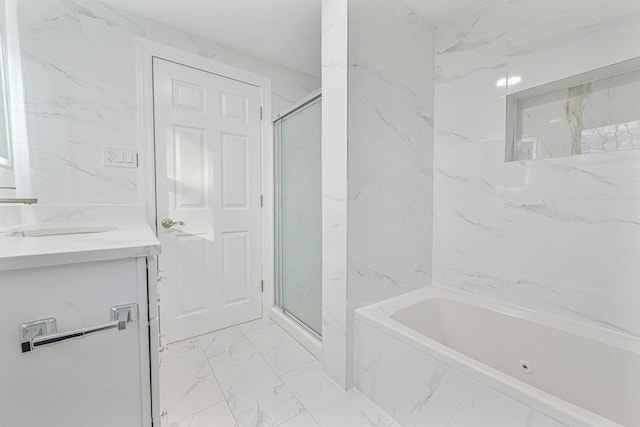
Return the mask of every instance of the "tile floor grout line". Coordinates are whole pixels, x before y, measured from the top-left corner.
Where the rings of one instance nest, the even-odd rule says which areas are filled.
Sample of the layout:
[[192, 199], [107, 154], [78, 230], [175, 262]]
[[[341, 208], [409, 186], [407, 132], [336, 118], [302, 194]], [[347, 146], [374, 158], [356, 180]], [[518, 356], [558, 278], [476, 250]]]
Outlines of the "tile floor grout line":
[[[265, 357], [258, 350], [257, 344], [254, 344], [247, 336], [251, 334], [269, 327], [273, 327], [276, 338], [280, 332], [292, 340], [291, 345], [302, 345], [277, 325], [273, 323], [263, 323], [264, 326], [246, 333], [238, 325], [225, 329], [230, 329], [234, 328], [240, 332], [239, 337], [250, 345], [247, 347], [253, 350], [252, 358], [257, 355], [262, 364], [266, 364], [268, 371], [274, 375], [281, 387], [289, 392], [295, 400], [299, 408], [299, 412], [279, 423], [275, 426], [282, 426], [298, 417], [308, 417], [317, 427], [328, 427], [321, 424], [316, 417], [303, 402], [301, 396], [284, 381], [283, 376], [291, 375], [294, 372], [308, 367], [316, 362], [320, 363], [322, 362], [309, 352], [313, 357], [310, 361], [279, 374], [275, 370], [267, 361]], [[231, 408], [225, 392], [213, 368], [212, 363], [206, 352], [201, 338], [209, 334], [205, 334], [191, 339], [197, 341], [197, 345], [202, 356], [204, 356], [211, 373], [223, 396], [223, 400], [211, 404], [206, 407], [173, 422], [178, 423], [183, 422], [186, 418], [195, 416], [201, 412], [218, 405], [224, 403], [234, 422], [238, 427], [243, 427], [239, 422], [236, 414]], [[365, 400], [369, 402], [383, 414], [389, 417], [392, 421], [385, 427], [392, 427], [397, 421], [376, 405], [367, 397], [360, 393]], [[276, 348], [281, 347], [288, 348], [289, 343], [289, 339], [284, 339], [284, 345], [280, 346], [276, 345]], [[336, 385], [344, 393], [350, 393]], [[327, 378], [322, 372], [321, 368], [319, 374]], [[224, 347], [225, 353], [229, 349]], [[256, 341], [260, 343], [263, 341]]]
[[[281, 381], [287, 388], [303, 407], [308, 414], [318, 427], [323, 427], [313, 414], [302, 402], [301, 396], [294, 390], [289, 387], [282, 378], [281, 376], [277, 376]], [[316, 362], [320, 362], [314, 355], [314, 360], [303, 365], [297, 368], [291, 370], [284, 374], [283, 375], [287, 374]], [[295, 415], [297, 416], [301, 414]]]
[[[249, 344], [255, 351], [256, 353], [264, 362], [269, 368], [274, 375], [279, 379], [282, 384], [286, 386], [286, 385], [282, 379], [280, 374], [278, 374], [275, 370], [268, 362], [260, 352], [258, 349], [244, 333], [240, 330], [240, 331], [244, 336], [246, 340]], [[299, 368], [294, 368], [297, 369]]]
[[279, 375], [277, 374], [280, 378], [296, 370], [300, 369], [309, 365], [316, 362], [322, 363], [319, 360], [314, 358], [314, 360], [304, 363], [304, 364], [288, 370]]
[[[222, 400], [215, 402], [208, 406], [200, 409], [172, 422], [171, 425], [178, 423], [183, 420], [187, 418], [195, 415], [211, 407], [219, 404], [225, 402], [226, 404], [226, 398], [223, 393], [219, 383], [208, 361], [198, 338], [189, 338], [184, 340], [173, 343], [170, 345], [174, 345], [182, 343], [191, 343], [195, 341], [197, 345], [194, 345], [192, 349], [187, 347], [187, 351], [180, 352], [173, 355], [164, 355], [163, 358], [161, 353], [159, 366], [161, 366], [163, 360], [166, 362], [167, 359], [171, 359], [190, 352], [199, 349], [204, 357], [210, 370], [210, 373], [216, 382], [222, 394]], [[163, 403], [161, 399], [160, 403], [161, 411], [166, 410], [168, 411], [168, 408], [163, 407]], [[167, 417], [167, 423], [169, 422]]]
[[298, 340], [291, 334], [283, 328], [278, 325], [270, 319], [268, 319], [271, 323], [255, 330], [246, 333], [240, 329], [240, 331], [244, 334], [246, 338], [250, 341], [249, 337], [246, 335], [272, 326], [273, 326], [283, 332], [288, 336], [298, 345], [306, 352], [310, 354], [314, 359], [319, 361], [319, 359], [310, 351]]
[[282, 422], [276, 425], [275, 427], [279, 427], [290, 421], [299, 416], [305, 412], [309, 412], [308, 411], [305, 407], [305, 411], [294, 415], [290, 417]]
[[[346, 395], [354, 395], [353, 390], [357, 391], [360, 397], [364, 399], [368, 402], [380, 412], [384, 415], [388, 417], [392, 421], [385, 427], [389, 427], [395, 424], [401, 425], [394, 418], [381, 408], [365, 395], [361, 392], [355, 387], [348, 390], [343, 389], [329, 377], [320, 370], [320, 375], [324, 376], [333, 386], [337, 388]], [[320, 427], [324, 427], [313, 415], [313, 414], [305, 405], [305, 409], [309, 415], [313, 420]], [[316, 360], [308, 363], [298, 368], [294, 369], [288, 372], [290, 373], [298, 369], [300, 369], [313, 363], [316, 361], [321, 362], [316, 359]], [[293, 393], [299, 401], [301, 399], [300, 395], [293, 390]]]
[[[310, 355], [312, 356], [314, 360], [304, 363], [304, 364], [286, 371], [279, 375], [275, 370], [268, 362], [253, 343], [243, 331], [239, 328], [238, 328], [245, 338], [263, 360], [269, 367], [272, 371], [281, 381], [284, 384], [281, 377], [295, 370], [303, 367], [307, 365], [316, 361], [322, 362], [318, 359], [301, 344], [286, 331], [276, 324], [272, 322], [270, 325], [258, 329], [254, 331], [248, 332], [251, 333], [263, 329], [267, 327], [274, 327], [284, 332], [287, 336], [291, 338], [294, 343], [299, 346]], [[270, 354], [273, 350], [265, 354]]]
[[[299, 345], [313, 357], [313, 360], [302, 365], [282, 373], [283, 374], [278, 374], [270, 364], [266, 360], [256, 347], [247, 336], [247, 334], [239, 328], [240, 331], [251, 346], [255, 349], [256, 353], [267, 365], [280, 381], [285, 388], [288, 389], [302, 407], [305, 410], [288, 419], [276, 427], [280, 426], [305, 412], [307, 412], [313, 421], [320, 427], [322, 427], [316, 418], [309, 409], [302, 403], [301, 396], [289, 387], [282, 378], [282, 376], [307, 366], [313, 363], [317, 362], [321, 363], [321, 361], [317, 358], [289, 334], [283, 329], [273, 322], [269, 325], [258, 329], [255, 331], [270, 327], [278, 328], [286, 334], [298, 345]], [[388, 427], [394, 422], [388, 425]]]
[[[269, 323], [265, 322], [262, 317], [258, 319], [255, 319], [251, 321], [242, 323], [238, 325], [235, 325], [246, 338], [246, 333], [251, 333], [265, 328], [276, 324], [272, 322], [269, 318], [267, 318], [269, 322]], [[245, 325], [252, 322], [258, 322], [264, 325], [260, 327], [255, 329], [248, 332], [244, 332], [240, 326], [244, 324]]]
[[171, 425], [178, 424], [179, 424], [186, 419], [190, 417], [192, 417], [201, 413], [218, 405], [223, 404], [221, 403], [227, 404], [226, 400], [222, 400], [222, 401], [217, 402], [205, 407], [197, 411], [172, 422]]
[[[307, 412], [319, 427], [320, 425], [309, 410], [302, 402], [299, 395], [292, 390], [285, 382], [282, 378], [266, 360], [251, 341], [242, 330], [238, 328], [244, 336], [246, 340], [249, 344], [256, 352], [256, 353], [268, 367], [271, 371], [278, 379], [284, 388], [286, 388], [295, 398], [297, 402], [304, 410], [286, 420], [282, 423], [278, 424], [276, 427], [280, 426], [285, 423], [305, 412]], [[288, 373], [314, 362], [318, 361], [313, 354], [309, 353], [313, 356], [314, 360], [303, 365], [299, 367], [293, 369], [287, 372]], [[286, 333], [284, 330], [274, 323], [272, 323], [269, 327], [273, 326], [274, 327], [279, 328]], [[296, 344], [301, 345], [295, 339]], [[259, 330], [264, 328], [260, 328]]]
[[221, 392], [224, 399], [223, 401], [226, 405], [236, 425], [236, 426], [240, 427], [240, 424], [234, 412], [231, 408], [228, 401], [227, 397], [225, 393], [225, 389], [222, 386], [219, 379], [217, 377], [209, 359], [200, 341], [200, 339], [196, 339], [198, 346], [203, 354], [205, 358], [207, 364]]
[[307, 412], [312, 420], [316, 423], [318, 427], [322, 427], [320, 423], [308, 409], [307, 408]]
[[[323, 427], [317, 420], [309, 410], [308, 408], [304, 407], [305, 411], [298, 414], [290, 418], [282, 423], [277, 425], [276, 427], [279, 427], [299, 416], [305, 413], [303, 412], [306, 412], [309, 416], [316, 424], [319, 427]], [[299, 400], [299, 396], [295, 393], [291, 393]], [[390, 427], [390, 424], [389, 426], [386, 427]]]
[[[247, 336], [247, 334], [237, 325], [233, 326], [240, 332], [244, 339], [254, 350], [256, 355], [261, 359], [268, 368], [276, 377], [285, 389], [287, 389], [296, 400], [303, 410], [302, 411], [279, 424], [276, 427], [281, 425], [286, 422], [287, 422], [305, 412], [309, 413], [312, 419], [319, 425], [306, 406], [303, 405], [297, 393], [293, 392], [278, 373], [271, 366]], [[223, 389], [213, 369], [199, 339], [196, 339], [200, 348], [204, 354], [209, 367], [212, 372], [215, 379], [219, 386], [228, 405], [227, 399]], [[318, 360], [312, 355], [315, 359], [312, 361], [286, 372], [288, 373], [314, 362]], [[279, 327], [273, 323], [250, 332], [254, 332], [269, 327]], [[236, 422], [236, 425], [240, 426], [233, 410], [229, 407], [230, 411]], [[212, 333], [218, 332], [217, 330]]]
[[276, 325], [273, 323], [270, 324], [266, 325], [254, 330], [252, 330], [248, 332], [244, 332], [238, 325], [238, 329], [247, 341], [258, 351], [253, 344], [249, 338], [248, 335], [249, 334], [260, 331], [269, 327]]

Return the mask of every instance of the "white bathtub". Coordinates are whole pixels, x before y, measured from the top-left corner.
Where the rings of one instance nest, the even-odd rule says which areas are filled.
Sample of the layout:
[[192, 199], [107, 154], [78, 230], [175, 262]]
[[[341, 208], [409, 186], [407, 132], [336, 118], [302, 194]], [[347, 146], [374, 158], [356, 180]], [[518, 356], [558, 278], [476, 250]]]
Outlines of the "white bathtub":
[[522, 309], [435, 286], [430, 286], [356, 311], [354, 382], [357, 388], [385, 410], [404, 426], [499, 426], [510, 427], [587, 426], [591, 427], [640, 426], [640, 338]]

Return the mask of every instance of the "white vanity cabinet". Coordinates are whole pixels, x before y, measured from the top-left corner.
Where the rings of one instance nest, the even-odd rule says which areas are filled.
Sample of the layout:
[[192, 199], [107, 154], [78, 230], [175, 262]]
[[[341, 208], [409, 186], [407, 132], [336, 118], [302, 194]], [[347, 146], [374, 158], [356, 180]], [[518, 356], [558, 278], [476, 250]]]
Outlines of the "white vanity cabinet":
[[[131, 246], [122, 251], [122, 259], [114, 247], [107, 251], [76, 251], [70, 254], [59, 253], [52, 257], [41, 254], [33, 259], [34, 266], [23, 268], [5, 268], [12, 264], [30, 264], [28, 258], [8, 260], [0, 272], [0, 425], [20, 427], [130, 427], [151, 426], [151, 406], [149, 318], [147, 310], [147, 256], [157, 252], [158, 246], [141, 245], [137, 248], [141, 256], [135, 256]], [[25, 332], [21, 325], [29, 322], [55, 318], [56, 333], [51, 329], [51, 320], [39, 338], [23, 342]], [[117, 313], [120, 306], [128, 306], [124, 312]], [[65, 256], [76, 261], [65, 264]], [[76, 335], [68, 340], [68, 332]]]

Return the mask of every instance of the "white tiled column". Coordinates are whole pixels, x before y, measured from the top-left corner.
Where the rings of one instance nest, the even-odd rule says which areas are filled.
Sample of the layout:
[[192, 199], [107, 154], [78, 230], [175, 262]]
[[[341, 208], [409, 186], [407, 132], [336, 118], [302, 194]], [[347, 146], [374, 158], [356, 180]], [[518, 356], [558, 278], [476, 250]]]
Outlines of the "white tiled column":
[[433, 109], [434, 29], [400, 1], [376, 0], [326, 0], [323, 5], [323, 232], [323, 370], [342, 387], [350, 385], [350, 369], [353, 356], [353, 315], [357, 308], [430, 284], [431, 274], [433, 158]]
[[347, 351], [346, 333], [347, 323], [347, 131], [347, 75], [348, 53], [348, 3], [343, 0], [324, 0], [322, 12], [322, 84], [323, 88], [322, 117], [322, 179], [323, 205], [322, 209], [323, 235], [323, 249], [322, 284], [323, 288], [322, 315], [323, 347], [322, 364], [324, 372], [342, 387], [346, 387]]

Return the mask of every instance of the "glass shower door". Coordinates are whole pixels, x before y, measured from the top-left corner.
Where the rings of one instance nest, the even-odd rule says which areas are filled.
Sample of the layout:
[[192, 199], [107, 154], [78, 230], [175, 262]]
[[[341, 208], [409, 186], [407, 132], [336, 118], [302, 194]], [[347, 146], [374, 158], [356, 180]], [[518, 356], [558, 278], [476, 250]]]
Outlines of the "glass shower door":
[[321, 335], [321, 267], [322, 263], [321, 196], [321, 102], [319, 96], [275, 121], [276, 189], [276, 255], [276, 305], [289, 315], [319, 336]]

